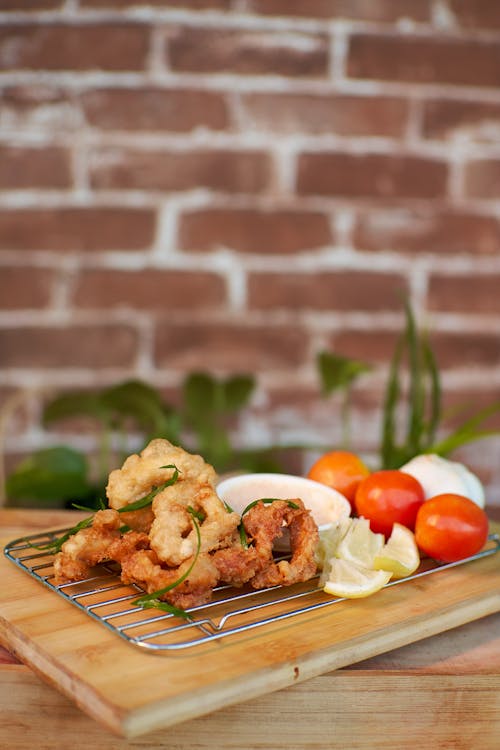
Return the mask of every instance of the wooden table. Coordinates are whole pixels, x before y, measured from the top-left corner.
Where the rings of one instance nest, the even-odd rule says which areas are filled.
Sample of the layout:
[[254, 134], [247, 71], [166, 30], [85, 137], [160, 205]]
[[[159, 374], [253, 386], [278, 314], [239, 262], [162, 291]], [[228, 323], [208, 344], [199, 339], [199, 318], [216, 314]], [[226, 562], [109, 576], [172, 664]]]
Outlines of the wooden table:
[[[439, 750], [498, 750], [500, 733], [500, 612], [450, 631], [357, 664], [309, 680], [291, 687], [164, 730], [154, 732], [129, 741], [117, 738], [85, 715], [69, 700], [45, 684], [32, 672], [0, 648], [0, 748], [7, 750], [65, 747], [107, 749], [140, 748], [245, 750], [271, 748], [354, 750], [399, 749], [418, 745]], [[12, 538], [38, 528], [60, 527], [68, 517], [57, 511], [28, 511], [0, 510], [1, 535]]]

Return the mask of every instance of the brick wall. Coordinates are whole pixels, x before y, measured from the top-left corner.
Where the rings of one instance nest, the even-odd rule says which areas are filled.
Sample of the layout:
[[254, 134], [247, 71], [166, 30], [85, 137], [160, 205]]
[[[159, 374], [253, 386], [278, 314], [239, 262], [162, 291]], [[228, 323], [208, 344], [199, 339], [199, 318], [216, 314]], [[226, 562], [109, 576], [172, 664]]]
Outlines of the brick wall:
[[[373, 362], [377, 367], [354, 389], [353, 442], [358, 449], [372, 454], [378, 442], [381, 394], [395, 338], [403, 323], [400, 292], [407, 291], [422, 325], [430, 325], [448, 402], [481, 405], [500, 398], [500, 4], [491, 0], [135, 0], [0, 0], [0, 397], [5, 403], [22, 388], [28, 395], [7, 425], [9, 458], [56, 441], [57, 435], [42, 432], [37, 419], [44, 394], [70, 387], [94, 387], [136, 375], [174, 394], [186, 371], [203, 368], [216, 373], [254, 371], [259, 383], [252, 405], [238, 424], [239, 440], [249, 445], [280, 441], [338, 442], [340, 436], [338, 402], [321, 402], [313, 357], [322, 348]], [[486, 481], [491, 503], [500, 503], [499, 439], [495, 438], [459, 453]], [[65, 437], [86, 446], [84, 434]]]

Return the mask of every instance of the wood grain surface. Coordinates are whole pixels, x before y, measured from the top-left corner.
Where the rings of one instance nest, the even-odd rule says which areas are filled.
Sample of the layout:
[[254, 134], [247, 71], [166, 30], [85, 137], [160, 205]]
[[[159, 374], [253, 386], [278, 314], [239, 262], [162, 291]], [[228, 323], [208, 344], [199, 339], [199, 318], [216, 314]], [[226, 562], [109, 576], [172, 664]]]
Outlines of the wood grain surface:
[[[500, 619], [497, 614], [399, 650], [398, 645], [459, 624], [459, 619], [480, 617], [486, 601], [498, 610], [499, 584], [498, 560], [492, 568], [482, 565], [474, 562], [473, 587], [467, 567], [453, 583], [453, 590], [471, 586], [468, 607], [460, 596], [445, 594], [451, 582], [432, 591], [421, 585], [415, 595], [386, 599], [387, 590], [363, 603], [346, 602], [359, 607], [340, 618], [322, 617], [303, 627], [279, 628], [265, 639], [248, 639], [224, 648], [223, 659], [205, 653], [196, 659], [153, 657], [132, 650], [62, 600], [63, 611], [54, 612], [53, 595], [9, 563], [16, 581], [0, 594], [2, 620], [14, 626], [15, 638], [6, 638], [7, 625], [2, 627], [2, 638], [26, 661], [73, 699], [74, 703], [50, 688], [20, 664], [0, 664], [0, 746], [6, 748], [68, 746], [119, 748], [126, 747], [315, 748], [403, 747], [414, 732], [433, 737], [432, 747], [497, 748], [500, 681]], [[0, 511], [0, 525], [8, 538], [27, 532], [26, 517]], [[132, 741], [117, 740], [77, 709], [74, 702], [116, 732], [148, 732]], [[167, 703], [177, 700], [174, 720], [198, 716], [166, 730], [148, 731], [172, 721], [165, 698], [164, 682], [171, 680]], [[347, 669], [328, 670], [391, 648], [397, 649]], [[287, 689], [257, 698], [251, 695], [282, 688], [282, 679], [298, 682]], [[241, 659], [252, 664], [251, 690], [246, 683]], [[214, 676], [222, 664], [224, 668], [223, 691]], [[216, 694], [216, 702], [206, 699], [207, 685]], [[47, 526], [38, 514], [33, 525]], [[60, 515], [47, 525], [62, 525]], [[221, 706], [225, 708], [207, 716], [201, 715]], [[179, 701], [178, 697], [179, 681], [184, 688]], [[7, 560], [0, 573], [4, 582]], [[441, 603], [430, 608], [429, 598]], [[39, 738], [48, 737], [47, 744], [40, 744]]]

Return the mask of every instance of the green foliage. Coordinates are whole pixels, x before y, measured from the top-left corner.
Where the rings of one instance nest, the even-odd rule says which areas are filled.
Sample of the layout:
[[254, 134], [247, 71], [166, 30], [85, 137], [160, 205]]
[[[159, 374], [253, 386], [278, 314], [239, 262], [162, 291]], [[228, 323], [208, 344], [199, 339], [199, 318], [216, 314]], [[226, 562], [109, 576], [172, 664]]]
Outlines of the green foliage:
[[336, 391], [340, 391], [342, 395], [341, 415], [342, 435], [342, 447], [348, 448], [350, 443], [350, 399], [351, 387], [360, 376], [372, 370], [371, 365], [362, 361], [345, 357], [322, 350], [317, 356], [316, 362], [323, 396], [327, 397]]
[[[250, 373], [218, 378], [206, 372], [195, 372], [186, 376], [181, 388], [182, 404], [177, 408], [166, 402], [155, 388], [139, 380], [129, 380], [95, 392], [77, 391], [61, 394], [45, 406], [42, 422], [47, 428], [67, 419], [84, 417], [97, 427], [97, 470], [92, 472], [83, 453], [66, 446], [58, 446], [37, 451], [18, 465], [7, 479], [5, 489], [11, 503], [57, 507], [70, 507], [77, 503], [85, 504], [90, 510], [101, 507], [109, 472], [121, 463], [129, 451], [129, 437], [134, 434], [144, 446], [154, 437], [165, 438], [191, 452], [199, 453], [221, 473], [238, 468], [250, 472], [283, 471], [283, 457], [290, 450], [330, 450], [332, 446], [286, 445], [237, 449], [230, 438], [236, 417], [248, 404], [255, 387], [255, 379]], [[391, 359], [384, 400], [380, 447], [380, 464], [382, 468], [396, 468], [420, 453], [431, 452], [446, 455], [469, 442], [498, 433], [484, 428], [485, 421], [500, 409], [500, 402], [478, 412], [444, 437], [438, 437], [442, 420], [442, 395], [439, 371], [427, 335], [418, 331], [411, 307], [405, 304], [406, 322]], [[326, 399], [337, 393], [341, 401], [342, 447], [349, 448], [350, 405], [352, 388], [357, 379], [373, 369], [367, 363], [323, 350], [315, 358], [321, 394]]]
[[42, 449], [20, 462], [13, 473], [11, 473], [6, 482], [6, 490], [8, 497], [14, 501], [25, 499], [33, 500], [37, 505], [49, 507], [53, 504], [55, 499], [63, 502], [71, 497], [82, 499], [87, 497], [89, 490], [87, 476], [88, 472], [87, 461], [83, 454], [66, 446], [57, 446], [47, 449]]
[[[494, 430], [477, 429], [490, 417], [500, 409], [500, 403], [493, 404], [478, 412], [441, 440], [436, 440], [442, 419], [442, 391], [439, 372], [435, 358], [426, 334], [418, 332], [411, 307], [407, 304], [405, 309], [406, 315], [406, 326], [396, 345], [391, 363], [384, 401], [380, 456], [382, 468], [398, 468], [415, 456], [424, 453], [435, 453], [444, 457], [457, 448], [476, 440], [498, 433]], [[406, 373], [408, 381], [407, 396], [403, 392], [403, 380]], [[404, 414], [404, 426], [397, 425], [397, 416]], [[402, 430], [404, 439], [397, 439]]]
[[237, 468], [236, 455], [232, 448], [227, 425], [228, 418], [246, 406], [255, 386], [254, 377], [246, 375], [237, 375], [218, 380], [207, 373], [198, 372], [190, 374], [183, 383], [184, 421], [186, 427], [194, 433], [197, 439], [197, 449], [208, 461], [221, 470]]
[[347, 392], [354, 382], [359, 376], [372, 370], [371, 365], [361, 361], [344, 357], [340, 355], [331, 353], [326, 351], [321, 351], [317, 356], [317, 366], [323, 395], [328, 396], [334, 391], [338, 390]]
[[[94, 480], [84, 454], [65, 446], [38, 451], [17, 466], [7, 480], [6, 491], [10, 501], [16, 504], [31, 503], [71, 507], [76, 502], [85, 502], [90, 509], [99, 508], [109, 472], [123, 461], [128, 452], [126, 438], [132, 433], [138, 433], [144, 445], [156, 437], [168, 439], [175, 444], [183, 444], [187, 450], [199, 452], [220, 471], [240, 466], [239, 453], [233, 449], [229, 436], [228, 420], [247, 405], [255, 386], [254, 377], [247, 375], [236, 375], [223, 379], [217, 379], [207, 373], [193, 373], [186, 377], [182, 387], [183, 406], [176, 408], [164, 401], [158, 391], [149, 385], [137, 380], [130, 380], [95, 392], [75, 391], [59, 395], [45, 406], [42, 417], [44, 426], [49, 427], [67, 419], [82, 418], [89, 419], [97, 428], [98, 446], [97, 451], [98, 477]], [[246, 455], [246, 464], [249, 470], [254, 470], [262, 464], [257, 450]], [[116, 456], [116, 442], [120, 447]]]

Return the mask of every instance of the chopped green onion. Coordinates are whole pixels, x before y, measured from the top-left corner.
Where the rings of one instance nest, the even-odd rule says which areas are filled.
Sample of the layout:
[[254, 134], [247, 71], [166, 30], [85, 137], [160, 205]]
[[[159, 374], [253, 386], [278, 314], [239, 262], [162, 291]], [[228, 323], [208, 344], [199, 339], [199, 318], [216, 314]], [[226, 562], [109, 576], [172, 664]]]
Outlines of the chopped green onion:
[[196, 510], [191, 506], [187, 506], [187, 509], [190, 514], [194, 517], [201, 523], [203, 523], [206, 518], [206, 515], [201, 511]]
[[[197, 538], [197, 548], [193, 560], [188, 568], [177, 580], [166, 586], [149, 594], [145, 594], [132, 603], [136, 606], [151, 608], [156, 608], [168, 611], [174, 605], [162, 606], [166, 603], [160, 601], [160, 597], [180, 585], [189, 576], [192, 571], [200, 553], [201, 547], [201, 537], [199, 525], [197, 521], [195, 513], [192, 508], [188, 507], [188, 510], [191, 514]], [[191, 619], [189, 615], [183, 610], [178, 610], [184, 614], [178, 615], [187, 619]]]
[[146, 495], [134, 502], [126, 505], [119, 509], [118, 510], [119, 513], [133, 511], [141, 509], [150, 505], [157, 494], [158, 494], [166, 488], [176, 483], [179, 476], [179, 471], [176, 466], [174, 464], [158, 467], [164, 469], [173, 468], [174, 472], [169, 480], [154, 488]]
[[94, 516], [92, 516], [82, 520], [66, 532], [61, 536], [52, 540], [46, 544], [38, 545], [32, 543], [26, 539], [26, 540], [30, 546], [41, 551], [46, 551], [55, 554], [59, 552], [66, 541], [72, 536], [81, 530], [88, 527], [92, 524]]
[[161, 601], [158, 599], [154, 599], [150, 600], [146, 600], [139, 605], [145, 609], [152, 608], [160, 610], [165, 611], [175, 616], [191, 621], [193, 620], [193, 617], [187, 612], [183, 609], [170, 604], [167, 602]]
[[[242, 512], [241, 514], [242, 518], [249, 510], [255, 506], [260, 502], [266, 504], [270, 504], [280, 500], [280, 498], [260, 498], [262, 499], [255, 500], [248, 504]], [[286, 500], [289, 507], [295, 509], [299, 509], [299, 505], [290, 500]]]
[[[260, 498], [262, 499], [255, 500], [248, 504], [242, 512], [241, 514], [241, 518], [252, 508], [256, 506], [260, 502], [266, 504], [270, 504], [280, 500], [280, 498]], [[242, 521], [238, 527], [240, 541], [243, 548], [246, 549], [248, 548], [248, 538]], [[291, 500], [286, 500], [288, 506], [294, 509], [299, 509], [299, 506]]]
[[[158, 467], [164, 469], [175, 469], [171, 478], [157, 487], [153, 488], [148, 494], [136, 501], [118, 509], [119, 513], [135, 511], [143, 508], [152, 503], [155, 496], [165, 488], [172, 485], [178, 480], [179, 474], [178, 468], [174, 464]], [[43, 545], [35, 545], [27, 540], [29, 545], [36, 549], [49, 552], [55, 554], [61, 550], [62, 546], [69, 538], [85, 528], [91, 527], [95, 514], [79, 522], [61, 536]], [[94, 510], [83, 506], [73, 504], [76, 509], [83, 510]], [[129, 531], [130, 527], [125, 525], [120, 528], [120, 532]], [[107, 508], [101, 498], [99, 502], [102, 511]]]

